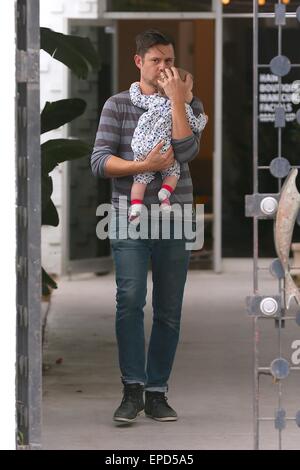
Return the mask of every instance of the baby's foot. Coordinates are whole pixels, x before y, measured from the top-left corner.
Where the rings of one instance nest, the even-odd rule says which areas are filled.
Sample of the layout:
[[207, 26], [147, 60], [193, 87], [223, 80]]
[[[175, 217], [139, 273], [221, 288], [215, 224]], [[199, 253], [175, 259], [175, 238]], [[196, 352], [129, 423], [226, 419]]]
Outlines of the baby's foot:
[[164, 187], [162, 187], [158, 193], [158, 197], [160, 202], [162, 202], [166, 199], [170, 199], [169, 198], [171, 194], [171, 192], [167, 189]]
[[140, 221], [140, 217], [142, 209], [142, 204], [134, 204], [130, 206], [129, 210], [129, 214], [128, 218], [129, 222], [135, 225], [138, 225]]
[[160, 205], [160, 209], [166, 212], [170, 212], [171, 210], [171, 204], [169, 198], [165, 198], [161, 203]]

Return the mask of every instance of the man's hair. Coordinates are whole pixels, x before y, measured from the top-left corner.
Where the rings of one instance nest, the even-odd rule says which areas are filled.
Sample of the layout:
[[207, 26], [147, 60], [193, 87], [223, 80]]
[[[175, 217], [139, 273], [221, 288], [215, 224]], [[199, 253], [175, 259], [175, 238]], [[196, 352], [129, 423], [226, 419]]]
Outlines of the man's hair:
[[167, 45], [171, 44], [175, 49], [175, 44], [173, 39], [169, 36], [155, 29], [150, 29], [140, 33], [136, 37], [136, 53], [142, 57], [143, 57], [150, 48], [157, 45]]

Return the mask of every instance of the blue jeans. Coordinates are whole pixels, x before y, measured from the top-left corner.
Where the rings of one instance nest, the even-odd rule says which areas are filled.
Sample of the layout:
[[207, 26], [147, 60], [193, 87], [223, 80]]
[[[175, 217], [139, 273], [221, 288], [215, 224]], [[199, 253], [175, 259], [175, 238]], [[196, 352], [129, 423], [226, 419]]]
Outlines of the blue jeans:
[[[110, 240], [115, 266], [117, 290], [116, 299], [117, 304], [116, 315], [116, 333], [118, 345], [119, 361], [123, 383], [134, 383], [138, 382], [145, 385], [146, 390], [164, 392], [168, 390], [168, 380], [171, 372], [179, 337], [182, 304], [190, 254], [185, 248], [185, 240], [179, 239], [159, 240], [143, 239], [115, 239]], [[152, 270], [153, 292], [152, 298], [153, 314], [153, 322], [146, 363], [144, 324], [144, 314], [143, 309], [146, 303], [147, 283], [147, 276], [150, 258], [152, 263]]]

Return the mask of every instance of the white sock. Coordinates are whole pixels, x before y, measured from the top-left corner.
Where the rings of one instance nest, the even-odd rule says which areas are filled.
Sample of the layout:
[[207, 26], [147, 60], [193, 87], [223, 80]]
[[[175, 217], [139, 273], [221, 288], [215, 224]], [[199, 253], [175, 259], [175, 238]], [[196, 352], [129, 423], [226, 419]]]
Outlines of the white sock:
[[129, 211], [129, 215], [130, 217], [133, 216], [137, 216], [141, 214], [142, 208], [142, 204], [132, 204], [130, 207]]
[[161, 202], [165, 199], [169, 198], [171, 194], [171, 192], [165, 188], [162, 188], [158, 193], [158, 197], [160, 202]]
[[160, 205], [160, 209], [161, 209], [166, 212], [170, 212], [171, 210], [171, 206], [169, 198], [167, 198], [163, 200]]
[[129, 211], [128, 219], [130, 224], [137, 225], [140, 223], [140, 216], [142, 209], [142, 204], [134, 204], [130, 206]]

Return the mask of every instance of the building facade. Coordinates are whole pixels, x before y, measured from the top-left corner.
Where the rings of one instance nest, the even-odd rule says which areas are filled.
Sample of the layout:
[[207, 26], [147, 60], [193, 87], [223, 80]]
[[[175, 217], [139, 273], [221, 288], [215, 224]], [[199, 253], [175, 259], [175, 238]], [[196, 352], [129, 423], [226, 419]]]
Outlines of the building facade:
[[[223, 256], [251, 256], [251, 221], [244, 218], [244, 195], [251, 192], [252, 148], [252, 0], [219, 0], [147, 2], [132, 0], [107, 1], [103, 0], [57, 0], [53, 1], [41, 0], [41, 25], [66, 33], [89, 36], [99, 53], [102, 65], [100, 73], [91, 73], [87, 81], [76, 80], [63, 65], [41, 52], [41, 103], [73, 96], [82, 97], [87, 103], [87, 110], [83, 117], [45, 137], [80, 137], [93, 144], [102, 105], [109, 96], [125, 89], [138, 77], [133, 63], [134, 37], [141, 30], [152, 27], [166, 31], [176, 39], [176, 64], [191, 70], [195, 78], [194, 94], [199, 96], [210, 119], [202, 139], [200, 153], [190, 165], [194, 188], [194, 202], [205, 204], [206, 221], [205, 244], [199, 256], [212, 258], [211, 266], [217, 272], [221, 272]], [[87, 161], [61, 165], [54, 172], [54, 200], [61, 218], [59, 227], [43, 227], [43, 262], [48, 271], [62, 274], [83, 271], [104, 271], [110, 269], [109, 247], [96, 239], [95, 230], [97, 219], [95, 213], [98, 203], [109, 201], [109, 182], [93, 180]], [[260, 76], [260, 121], [265, 140], [266, 159], [271, 159], [272, 147], [271, 123], [274, 116], [274, 99], [268, 91], [275, 77], [265, 73]], [[276, 28], [268, 13], [274, 11], [275, 0], [259, 0], [259, 9], [266, 16], [259, 21], [263, 47], [260, 55], [267, 64], [274, 55]], [[300, 24], [293, 18], [287, 18], [286, 53], [297, 62], [299, 53], [295, 45]], [[291, 119], [290, 131], [296, 133], [295, 106], [291, 101], [291, 84], [300, 77], [296, 73], [286, 78], [287, 101]], [[265, 256], [273, 256], [269, 241], [272, 230], [271, 224], [261, 235], [264, 239], [263, 246]], [[300, 2], [285, 0], [287, 11], [294, 13]], [[274, 182], [266, 173], [263, 177], [271, 192]], [[287, 140], [291, 140], [287, 132]]]

